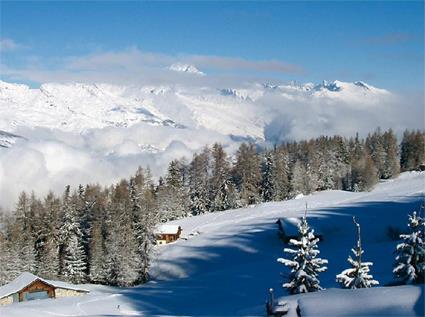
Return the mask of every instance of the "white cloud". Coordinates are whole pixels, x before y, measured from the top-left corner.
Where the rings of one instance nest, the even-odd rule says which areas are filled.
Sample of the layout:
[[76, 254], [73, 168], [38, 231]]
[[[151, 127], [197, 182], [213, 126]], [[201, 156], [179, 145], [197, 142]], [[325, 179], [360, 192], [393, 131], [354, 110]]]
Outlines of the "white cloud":
[[[36, 64], [32, 63], [18, 68], [1, 65], [1, 71], [3, 75], [13, 79], [28, 80], [41, 83], [50, 82], [106, 82], [120, 84], [148, 84], [171, 83], [194, 84], [198, 85], [223, 82], [223, 77], [219, 76], [223, 70], [226, 74], [225, 81], [240, 82], [241, 78], [237, 73], [242, 72], [252, 72], [258, 75], [264, 74], [268, 75], [299, 74], [303, 72], [302, 67], [278, 60], [250, 60], [241, 58], [206, 55], [193, 55], [187, 54], [169, 55], [158, 53], [146, 52], [134, 47], [119, 51], [100, 52], [82, 56], [69, 56], [61, 58], [51, 59], [48, 64]], [[168, 70], [169, 66], [176, 63], [192, 65], [204, 73], [213, 70], [214, 76], [206, 76], [200, 80], [192, 74], [183, 72], [175, 72]], [[249, 80], [247, 74], [243, 74], [244, 80]], [[227, 73], [232, 73], [237, 79], [231, 77]]]
[[[235, 151], [235, 146], [229, 137], [204, 129], [200, 129], [196, 131], [188, 129], [173, 130], [169, 127], [156, 127], [154, 134], [150, 125], [141, 124], [126, 128], [109, 128], [92, 130], [85, 134], [65, 133], [60, 131], [41, 128], [30, 129], [22, 128], [15, 132], [28, 137], [30, 141], [20, 140], [12, 147], [8, 149], [0, 148], [0, 206], [12, 209], [21, 190], [33, 191], [41, 196], [51, 189], [60, 194], [66, 185], [78, 186], [78, 184], [97, 183], [108, 185], [134, 173], [138, 166], [149, 166], [156, 177], [161, 176], [170, 160], [177, 158], [186, 157], [190, 159], [193, 153], [201, 149], [205, 145], [217, 141], [226, 145], [230, 151]], [[155, 141], [163, 147], [156, 153], [145, 152], [141, 144], [148, 141]]]
[[15, 41], [13, 39], [7, 38], [3, 38], [1, 39], [0, 40], [0, 52], [7, 52], [16, 50], [23, 47], [23, 45], [19, 44]]

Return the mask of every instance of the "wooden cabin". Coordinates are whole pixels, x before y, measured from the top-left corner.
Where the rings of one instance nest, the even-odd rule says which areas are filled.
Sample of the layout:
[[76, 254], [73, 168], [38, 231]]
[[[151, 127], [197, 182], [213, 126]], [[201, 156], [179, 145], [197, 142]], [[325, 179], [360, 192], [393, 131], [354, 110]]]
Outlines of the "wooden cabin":
[[27, 301], [33, 300], [74, 296], [80, 296], [89, 293], [89, 291], [71, 284], [63, 282], [46, 280], [27, 272], [24, 272], [13, 281], [1, 287], [0, 288], [0, 306]]
[[173, 242], [180, 238], [181, 232], [182, 232], [182, 228], [180, 226], [176, 225], [162, 225], [157, 228], [156, 235], [156, 244], [158, 245], [162, 245], [167, 244], [171, 242]]

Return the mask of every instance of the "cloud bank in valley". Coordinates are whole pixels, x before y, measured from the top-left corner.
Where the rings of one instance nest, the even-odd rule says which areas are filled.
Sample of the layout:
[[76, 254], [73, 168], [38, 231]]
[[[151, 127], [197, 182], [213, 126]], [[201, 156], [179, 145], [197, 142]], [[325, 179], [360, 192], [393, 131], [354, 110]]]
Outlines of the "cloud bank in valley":
[[[20, 140], [11, 148], [0, 148], [0, 205], [6, 208], [12, 208], [18, 195], [22, 190], [33, 191], [38, 194], [45, 194], [49, 189], [59, 194], [67, 184], [74, 186], [79, 184], [94, 183], [109, 185], [123, 177], [127, 177], [133, 174], [139, 166], [150, 167], [155, 176], [162, 175], [167, 165], [172, 159], [185, 157], [190, 158], [195, 151], [210, 143], [212, 139], [225, 144], [230, 152], [235, 150], [234, 145], [229, 137], [205, 130], [180, 129], [176, 132], [172, 127], [154, 127], [144, 124], [138, 124], [128, 128], [114, 128], [94, 129], [82, 135], [43, 128], [20, 128], [15, 132], [27, 137], [30, 141]], [[144, 148], [143, 144], [154, 143], [162, 148]]]
[[[36, 63], [31, 67], [15, 69], [1, 64], [1, 71], [10, 78], [30, 80], [36, 82], [75, 82], [94, 83], [99, 82], [120, 85], [129, 85], [136, 90], [148, 86], [158, 90], [158, 94], [149, 98], [150, 105], [185, 128], [138, 123], [127, 128], [119, 127], [108, 127], [92, 129], [88, 126], [81, 131], [62, 131], [32, 124], [30, 128], [0, 117], [0, 128], [21, 135], [29, 140], [19, 140], [10, 148], [0, 148], [0, 206], [12, 208], [20, 191], [24, 190], [44, 194], [50, 189], [60, 194], [67, 183], [75, 186], [81, 183], [100, 183], [108, 185], [135, 172], [138, 166], [150, 166], [155, 176], [164, 175], [167, 164], [173, 159], [184, 157], [191, 159], [193, 153], [215, 142], [222, 142], [230, 154], [235, 151], [241, 138], [250, 137], [267, 146], [284, 141], [305, 139], [322, 135], [340, 134], [344, 136], [351, 136], [358, 132], [363, 136], [378, 126], [384, 129], [393, 128], [399, 136], [404, 129], [424, 128], [423, 93], [385, 93], [369, 94], [365, 88], [365, 93], [346, 94], [346, 89], [339, 98], [337, 93], [324, 89], [311, 94], [305, 94], [304, 87], [286, 86], [282, 89], [261, 84], [267, 81], [262, 75], [271, 73], [293, 75], [304, 71], [300, 66], [280, 61], [254, 61], [238, 58], [196, 55], [174, 56], [142, 52], [137, 47], [119, 52], [107, 52], [79, 57], [68, 57], [56, 62], [55, 68]], [[169, 66], [175, 63], [190, 63], [207, 75], [202, 76], [169, 70]], [[37, 112], [38, 104], [30, 102], [25, 116], [31, 117], [31, 111]], [[50, 98], [42, 103], [48, 107]], [[146, 103], [147, 98], [144, 94], [141, 99]], [[112, 103], [121, 100], [119, 95]], [[85, 107], [95, 107], [88, 103]], [[48, 95], [52, 91], [43, 91]]]

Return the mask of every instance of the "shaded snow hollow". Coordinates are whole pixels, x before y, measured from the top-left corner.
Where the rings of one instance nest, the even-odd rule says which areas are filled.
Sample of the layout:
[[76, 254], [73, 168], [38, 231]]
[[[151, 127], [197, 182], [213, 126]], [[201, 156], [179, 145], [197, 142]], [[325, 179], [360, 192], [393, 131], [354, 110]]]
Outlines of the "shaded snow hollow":
[[[393, 254], [397, 241], [392, 241], [386, 232], [390, 225], [405, 230], [407, 222], [407, 214], [419, 209], [425, 193], [424, 185], [425, 173], [403, 173], [398, 179], [382, 182], [371, 192], [357, 193], [338, 191], [324, 191], [295, 200], [262, 204], [254, 207], [197, 216], [168, 223], [181, 226], [183, 238], [174, 243], [156, 248], [157, 259], [152, 268], [153, 281], [135, 288], [120, 288], [92, 285], [83, 285], [92, 292], [82, 297], [28, 302], [0, 308], [0, 316], [17, 317], [32, 316], [36, 317], [67, 316], [264, 316], [268, 289], [274, 287], [276, 298], [289, 301], [290, 316], [296, 316], [295, 308], [299, 305], [301, 316], [423, 316], [424, 286], [379, 287], [363, 290], [341, 290], [334, 277], [349, 265], [346, 260], [351, 248], [355, 243], [355, 229], [351, 221], [354, 214], [362, 227], [362, 239], [365, 261], [372, 261], [371, 274], [384, 286], [392, 280]], [[308, 215], [323, 234], [324, 240], [320, 242], [321, 257], [329, 260], [328, 271], [320, 275], [321, 285], [328, 290], [310, 294], [287, 296], [281, 286], [282, 280], [281, 273], [285, 273], [285, 268], [275, 260], [283, 255], [283, 244], [277, 237], [276, 218], [299, 217], [304, 213], [306, 201], [309, 207]]]

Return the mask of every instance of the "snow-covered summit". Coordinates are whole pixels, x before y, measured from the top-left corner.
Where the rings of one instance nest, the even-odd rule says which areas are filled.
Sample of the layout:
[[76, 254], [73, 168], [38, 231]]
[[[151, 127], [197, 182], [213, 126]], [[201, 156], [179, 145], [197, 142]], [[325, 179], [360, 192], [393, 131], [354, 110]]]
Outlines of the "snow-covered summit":
[[203, 71], [198, 70], [195, 66], [187, 64], [179, 63], [175, 63], [171, 65], [170, 64], [169, 70], [180, 72], [189, 73], [199, 75], [205, 75]]
[[[0, 81], [0, 130], [13, 133], [20, 127], [41, 127], [79, 133], [95, 128], [116, 127], [129, 127], [135, 124], [143, 123], [152, 126], [164, 126], [177, 128], [206, 129], [224, 135], [264, 141], [266, 128], [273, 118], [277, 104], [282, 111], [290, 110], [294, 101], [307, 107], [314, 103], [355, 104], [359, 104], [365, 107], [376, 104], [391, 95], [389, 91], [377, 88], [360, 81], [350, 83], [335, 80], [331, 82], [324, 81], [320, 84], [304, 83], [277, 84], [243, 83], [232, 86], [216, 87], [212, 86], [206, 87], [183, 85], [152, 85], [130, 86], [106, 84], [66, 83], [46, 83], [35, 89], [25, 85], [9, 83]], [[200, 72], [193, 66], [184, 64], [173, 64], [170, 69], [192, 73]]]

